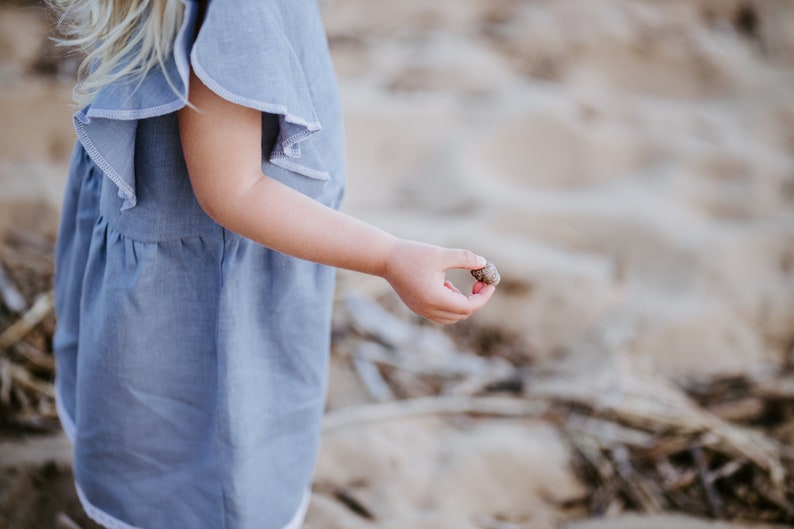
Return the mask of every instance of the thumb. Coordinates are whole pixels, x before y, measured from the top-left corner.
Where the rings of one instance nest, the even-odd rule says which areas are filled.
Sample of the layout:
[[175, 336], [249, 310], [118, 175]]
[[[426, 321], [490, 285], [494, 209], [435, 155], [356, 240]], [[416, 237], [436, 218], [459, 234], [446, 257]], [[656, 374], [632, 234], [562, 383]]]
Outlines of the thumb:
[[485, 258], [465, 249], [450, 249], [446, 251], [443, 259], [444, 261], [444, 269], [447, 270], [455, 268], [471, 270], [474, 270], [482, 268], [486, 266], [487, 262]]

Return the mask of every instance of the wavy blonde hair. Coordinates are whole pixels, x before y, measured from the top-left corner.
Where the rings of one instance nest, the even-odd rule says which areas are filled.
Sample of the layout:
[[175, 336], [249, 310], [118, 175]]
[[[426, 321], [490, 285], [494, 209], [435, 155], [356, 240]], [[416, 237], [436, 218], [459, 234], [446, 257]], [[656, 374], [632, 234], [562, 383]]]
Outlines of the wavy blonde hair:
[[180, 0], [46, 0], [58, 15], [57, 28], [61, 36], [55, 39], [59, 45], [76, 48], [86, 55], [78, 68], [78, 79], [72, 94], [75, 101], [81, 105], [90, 103], [102, 87], [122, 79], [141, 79], [152, 67], [161, 67], [168, 83], [177, 95], [184, 98], [169, 78], [165, 69], [165, 62], [170, 52], [184, 15], [184, 6]]

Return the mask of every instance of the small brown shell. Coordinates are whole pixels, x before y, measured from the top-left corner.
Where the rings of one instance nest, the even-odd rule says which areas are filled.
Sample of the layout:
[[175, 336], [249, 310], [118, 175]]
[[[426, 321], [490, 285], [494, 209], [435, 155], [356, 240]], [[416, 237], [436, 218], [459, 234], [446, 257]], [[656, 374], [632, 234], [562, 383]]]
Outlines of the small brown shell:
[[484, 268], [473, 270], [471, 272], [472, 276], [477, 280], [490, 285], [498, 285], [501, 279], [499, 272], [493, 263], [488, 262]]

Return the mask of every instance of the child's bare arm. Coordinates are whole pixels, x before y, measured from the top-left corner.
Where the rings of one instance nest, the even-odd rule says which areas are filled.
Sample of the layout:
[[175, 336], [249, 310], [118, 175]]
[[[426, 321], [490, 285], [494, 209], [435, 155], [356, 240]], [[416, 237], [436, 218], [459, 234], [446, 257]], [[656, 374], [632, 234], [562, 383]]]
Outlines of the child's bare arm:
[[420, 315], [441, 323], [451, 323], [466, 317], [486, 304], [495, 288], [477, 283], [471, 296], [465, 296], [444, 281], [444, 271], [451, 268], [477, 269], [484, 265], [475, 254], [466, 250], [455, 250], [399, 239], [375, 227], [323, 205], [263, 174], [261, 170], [261, 115], [258, 111], [226, 101], [207, 88], [195, 75], [191, 73], [190, 100], [199, 111], [186, 107], [179, 112], [179, 125], [184, 154], [194, 192], [203, 209], [217, 222], [228, 229], [283, 253], [324, 264], [381, 276], [385, 278], [409, 307]]

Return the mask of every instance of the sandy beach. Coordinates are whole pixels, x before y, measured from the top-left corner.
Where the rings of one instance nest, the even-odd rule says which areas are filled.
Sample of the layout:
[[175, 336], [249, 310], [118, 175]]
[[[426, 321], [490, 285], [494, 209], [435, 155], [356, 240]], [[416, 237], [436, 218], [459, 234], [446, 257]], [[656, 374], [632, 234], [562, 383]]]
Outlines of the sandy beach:
[[[324, 0], [322, 4], [344, 106], [348, 159], [348, 189], [343, 210], [399, 235], [476, 251], [498, 265], [503, 281], [489, 306], [462, 325], [449, 328], [422, 325], [395, 300], [384, 280], [348, 272], [340, 272], [328, 408], [333, 413], [407, 398], [473, 396], [462, 383], [474, 372], [494, 377], [521, 372], [520, 396], [527, 402], [579, 403], [620, 415], [633, 407], [670, 426], [681, 417], [755, 461], [751, 449], [732, 437], [731, 420], [698, 398], [697, 389], [736, 379], [750, 387], [789, 387], [776, 397], [777, 423], [740, 423], [782, 444], [794, 440], [794, 6], [787, 0], [556, 1], [482, 0], [400, 1]], [[498, 413], [412, 413], [329, 428], [324, 436], [306, 528], [600, 529], [773, 527], [760, 520], [716, 522], [670, 505], [652, 513], [622, 500], [597, 517], [591, 510], [591, 489], [575, 466], [571, 424], [555, 421], [552, 407], [506, 412], [502, 403]], [[0, 137], [0, 241], [9, 229], [25, 226], [53, 235], [73, 137], [70, 116], [70, 61], [48, 59], [47, 28], [42, 8], [0, 4]], [[401, 351], [401, 359], [434, 371], [436, 378], [410, 376], [378, 360], [380, 352], [360, 353], [363, 342]], [[24, 441], [0, 438], [0, 468], [25, 468], [21, 453], [43, 440]], [[51, 453], [68, 488], [69, 446], [57, 438], [38, 451], [39, 462]], [[377, 365], [391, 387], [379, 397], [357, 369], [356, 357]], [[357, 302], [379, 305], [395, 322], [373, 330]], [[760, 469], [791, 468], [791, 453], [778, 461], [755, 442]], [[13, 478], [0, 477], [0, 506], [10, 506], [12, 496]], [[465, 365], [475, 366], [469, 374], [437, 375]], [[465, 273], [450, 274], [463, 289], [472, 283]]]

